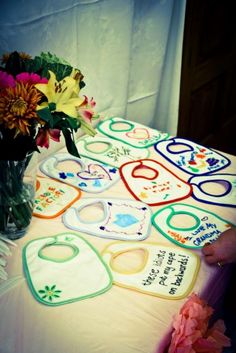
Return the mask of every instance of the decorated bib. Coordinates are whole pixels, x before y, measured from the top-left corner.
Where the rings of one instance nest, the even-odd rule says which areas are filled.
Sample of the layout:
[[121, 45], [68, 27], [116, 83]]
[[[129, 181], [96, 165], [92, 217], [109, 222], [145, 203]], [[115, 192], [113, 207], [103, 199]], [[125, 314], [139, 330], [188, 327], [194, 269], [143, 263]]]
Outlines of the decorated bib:
[[[68, 184], [77, 187], [86, 192], [97, 193], [101, 192], [109, 188], [120, 179], [118, 169], [86, 158], [81, 159], [66, 153], [58, 153], [46, 159], [41, 163], [39, 167], [42, 172], [48, 176], [61, 181]], [[80, 171], [76, 172], [72, 170], [71, 171], [61, 170], [57, 169], [58, 164], [63, 162], [67, 162], [70, 161], [77, 163]]]
[[[64, 214], [62, 219], [64, 224], [69, 228], [78, 231], [105, 238], [109, 238], [123, 240], [143, 240], [149, 236], [151, 225], [151, 217], [152, 213], [149, 207], [145, 204], [141, 202], [133, 200], [126, 200], [111, 198], [109, 200], [105, 199], [88, 198], [81, 200], [78, 208], [72, 207]], [[102, 216], [100, 220], [95, 221], [93, 215], [99, 213], [97, 212], [102, 211]], [[88, 216], [88, 221], [82, 219], [80, 215], [82, 214], [83, 210], [86, 210], [86, 214], [92, 216]], [[97, 207], [97, 211], [94, 210], [93, 206]], [[89, 212], [89, 207], [93, 209]]]
[[169, 134], [160, 132], [160, 131], [147, 127], [139, 123], [130, 121], [119, 117], [114, 117], [100, 122], [98, 126], [98, 130], [105, 135], [123, 142], [134, 147], [139, 148], [146, 148], [154, 144], [159, 141], [164, 140], [168, 138]]
[[[103, 258], [110, 268], [113, 276], [113, 283], [123, 287], [166, 299], [181, 299], [188, 295], [194, 285], [200, 264], [199, 257], [193, 253], [180, 248], [166, 246], [157, 243], [141, 242], [115, 242], [106, 247], [102, 254]], [[133, 261], [136, 254], [136, 262]]]
[[183, 199], [188, 197], [192, 194], [192, 189], [191, 185], [180, 179], [172, 172], [161, 164], [154, 160], [150, 159], [144, 159], [137, 161], [129, 162], [121, 166], [120, 171], [121, 177], [130, 193], [137, 199], [144, 202], [149, 205], [152, 206], [163, 204]]
[[122, 164], [132, 160], [137, 160], [143, 158], [147, 158], [151, 152], [147, 149], [139, 149], [135, 148], [117, 140], [114, 140], [108, 137], [100, 136], [96, 137], [96, 141], [92, 136], [86, 136], [80, 139], [76, 145], [81, 155], [86, 156], [90, 158], [119, 168]]
[[213, 213], [197, 207], [179, 203], [166, 206], [152, 215], [152, 223], [158, 231], [171, 241], [182, 247], [198, 249], [203, 247], [207, 243], [212, 243], [218, 238], [221, 233], [231, 227], [228, 221], [221, 218]]
[[159, 142], [154, 146], [155, 150], [176, 166], [185, 172], [194, 175], [202, 175], [221, 170], [229, 165], [230, 163], [229, 159], [228, 159], [219, 153], [188, 140], [181, 138], [175, 138], [168, 140]]
[[37, 188], [35, 198], [35, 203], [33, 215], [37, 217], [48, 218], [52, 218], [56, 217], [65, 211], [64, 210], [74, 203], [77, 200], [81, 197], [81, 192], [80, 190], [52, 179], [38, 177], [37, 182]]
[[[112, 278], [109, 269], [95, 249], [91, 244], [81, 237], [73, 233], [64, 233], [53, 236], [38, 239], [30, 241], [23, 249], [23, 264], [26, 277], [29, 286], [35, 298], [41, 303], [52, 306], [60, 305], [92, 297], [100, 294], [111, 288], [112, 284]], [[65, 249], [70, 250], [69, 255], [65, 256]], [[51, 254], [47, 254], [48, 250], [55, 251]]]
[[[188, 182], [192, 185], [193, 189], [193, 196], [196, 200], [211, 204], [214, 204], [222, 206], [236, 207], [236, 174], [212, 174], [205, 176], [194, 176], [190, 178]], [[217, 189], [218, 185], [224, 189], [218, 192]]]

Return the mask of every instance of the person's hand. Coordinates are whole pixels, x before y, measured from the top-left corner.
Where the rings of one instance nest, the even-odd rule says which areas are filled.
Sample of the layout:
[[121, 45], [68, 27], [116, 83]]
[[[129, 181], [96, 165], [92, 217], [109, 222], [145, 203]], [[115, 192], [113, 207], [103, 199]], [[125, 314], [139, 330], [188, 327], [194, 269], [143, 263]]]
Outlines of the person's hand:
[[232, 263], [236, 263], [236, 228], [231, 228], [221, 233], [218, 239], [212, 243], [211, 244], [207, 244], [202, 248], [202, 252], [204, 256], [207, 263], [210, 264], [217, 264], [222, 265]]

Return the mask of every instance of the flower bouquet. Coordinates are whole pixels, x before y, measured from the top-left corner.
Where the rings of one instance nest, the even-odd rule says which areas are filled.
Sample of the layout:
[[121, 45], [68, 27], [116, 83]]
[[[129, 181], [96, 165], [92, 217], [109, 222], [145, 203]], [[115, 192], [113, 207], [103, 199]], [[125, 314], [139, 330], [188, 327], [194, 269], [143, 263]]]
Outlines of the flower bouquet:
[[59, 142], [62, 134], [64, 136], [65, 144], [68, 152], [75, 156], [80, 157], [75, 142], [75, 134], [80, 128], [87, 134], [94, 136], [96, 133], [92, 125], [92, 121], [100, 117], [94, 111], [95, 103], [93, 98], [89, 100], [86, 96], [80, 97], [80, 91], [85, 85], [81, 71], [73, 67], [63, 59], [49, 53], [43, 53], [33, 58], [27, 54], [14, 51], [3, 55], [0, 71], [0, 233], [11, 238], [17, 238], [24, 234], [31, 220], [34, 203], [34, 198], [36, 179], [36, 164], [34, 160], [36, 152], [40, 152], [39, 147], [49, 148], [50, 139]]

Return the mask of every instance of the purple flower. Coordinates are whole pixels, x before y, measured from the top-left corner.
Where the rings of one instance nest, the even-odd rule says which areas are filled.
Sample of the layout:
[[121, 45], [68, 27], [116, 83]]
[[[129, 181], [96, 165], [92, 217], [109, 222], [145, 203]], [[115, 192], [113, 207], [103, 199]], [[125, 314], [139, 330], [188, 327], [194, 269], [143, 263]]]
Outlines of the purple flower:
[[38, 74], [32, 73], [25, 72], [21, 73], [16, 76], [16, 80], [19, 82], [28, 83], [33, 85], [39, 83], [46, 83], [49, 81], [45, 78], [41, 78]]
[[15, 87], [15, 81], [13, 76], [3, 71], [0, 71], [0, 89], [4, 89], [10, 87]]

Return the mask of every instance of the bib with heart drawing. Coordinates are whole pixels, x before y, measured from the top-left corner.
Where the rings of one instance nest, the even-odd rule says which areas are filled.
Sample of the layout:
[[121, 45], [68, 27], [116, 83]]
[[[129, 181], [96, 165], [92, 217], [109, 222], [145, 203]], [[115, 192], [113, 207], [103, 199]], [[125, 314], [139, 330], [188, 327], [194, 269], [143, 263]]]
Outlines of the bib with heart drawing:
[[[119, 173], [117, 168], [102, 164], [86, 158], [81, 159], [73, 156], [66, 153], [58, 153], [46, 159], [41, 163], [39, 167], [42, 173], [46, 174], [48, 176], [61, 181], [70, 185], [77, 187], [86, 192], [98, 193], [103, 191], [109, 188], [120, 179]], [[72, 170], [61, 170], [57, 169], [58, 164], [64, 162], [78, 163], [78, 169], [80, 166], [80, 171], [76, 172]], [[72, 168], [72, 164], [71, 164], [70, 168]]]
[[[32, 240], [23, 248], [23, 264], [26, 277], [29, 286], [35, 298], [41, 303], [52, 306], [60, 305], [92, 297], [103, 293], [112, 287], [112, 277], [108, 267], [104, 262], [102, 258], [89, 242], [76, 234], [72, 233], [63, 233], [58, 235]], [[66, 251], [69, 251], [68, 255]]]
[[182, 180], [172, 172], [161, 164], [154, 160], [150, 159], [145, 159], [137, 161], [129, 162], [121, 166], [120, 171], [121, 177], [130, 193], [137, 199], [144, 202], [149, 205], [152, 206], [163, 204], [187, 198], [191, 195], [192, 191], [191, 185]]
[[80, 139], [76, 145], [81, 155], [86, 156], [92, 159], [100, 161], [119, 168], [122, 164], [132, 160], [137, 160], [143, 158], [147, 158], [151, 152], [147, 149], [138, 149], [132, 146], [130, 146], [117, 140], [114, 140], [108, 137], [101, 136], [97, 136], [95, 141], [92, 136], [86, 136]]
[[108, 245], [102, 253], [103, 258], [111, 270], [113, 278], [113, 283], [126, 288], [166, 299], [181, 299], [188, 295], [193, 288], [200, 266], [200, 260], [198, 256], [191, 252], [184, 249], [168, 246], [156, 243], [142, 242], [115, 242]]
[[171, 241], [182, 247], [195, 249], [202, 248], [205, 244], [214, 242], [219, 236], [223, 232], [231, 227], [230, 223], [213, 213], [197, 207], [179, 203], [166, 206], [152, 215], [152, 223], [159, 232]]
[[[81, 200], [78, 208], [72, 207], [63, 215], [62, 221], [68, 228], [104, 238], [107, 238], [123, 240], [142, 240], [148, 237], [150, 232], [152, 211], [147, 205], [141, 202], [133, 200], [119, 199], [112, 198], [104, 199], [89, 198]], [[102, 211], [102, 216], [99, 220], [95, 220], [94, 214], [98, 214]], [[85, 210], [88, 221], [82, 218], [83, 209]]]
[[185, 172], [194, 175], [202, 175], [221, 170], [226, 167], [231, 163], [230, 160], [219, 153], [188, 140], [181, 138], [175, 138], [168, 140], [159, 142], [154, 146], [155, 150], [163, 156], [170, 162]]
[[[193, 189], [193, 196], [196, 200], [211, 204], [216, 204], [216, 205], [232, 207], [236, 207], [236, 174], [221, 174], [210, 174], [206, 176], [194, 176], [190, 178], [188, 182], [192, 185]], [[217, 187], [220, 187], [220, 190], [218, 191]]]
[[167, 139], [169, 135], [168, 133], [164, 133], [157, 130], [152, 129], [141, 124], [136, 122], [131, 121], [118, 117], [114, 117], [100, 122], [97, 128], [102, 133], [110, 137], [121, 141], [127, 144], [137, 148], [146, 148], [154, 144], [159, 141]]
[[53, 218], [59, 215], [64, 212], [64, 210], [74, 203], [77, 200], [81, 197], [81, 191], [73, 187], [62, 183], [55, 180], [41, 177], [37, 177], [37, 188], [35, 198], [35, 204], [33, 214], [34, 216], [44, 218]]

